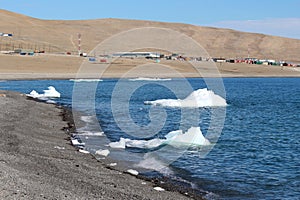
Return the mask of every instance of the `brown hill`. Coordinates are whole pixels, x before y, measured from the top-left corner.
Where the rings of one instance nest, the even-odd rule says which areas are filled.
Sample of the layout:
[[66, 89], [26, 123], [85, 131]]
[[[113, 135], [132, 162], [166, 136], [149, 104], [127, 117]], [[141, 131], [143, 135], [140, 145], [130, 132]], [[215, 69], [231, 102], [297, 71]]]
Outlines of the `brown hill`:
[[169, 28], [183, 33], [191, 37], [202, 45], [212, 57], [246, 57], [249, 51], [251, 57], [275, 59], [282, 59], [292, 61], [300, 61], [300, 40], [252, 33], [241, 32], [228, 29], [224, 29], [196, 26], [185, 24], [133, 20], [111, 19], [83, 20], [42, 20], [18, 14], [4, 10], [0, 10], [0, 32], [13, 33], [14, 35], [13, 39], [7, 39], [1, 38], [1, 43], [0, 50], [13, 47], [14, 48], [18, 47], [32, 49], [43, 49], [47, 52], [76, 52], [77, 48], [77, 33], [81, 33], [82, 37], [82, 48], [85, 52], [89, 52], [99, 43], [110, 36], [120, 32], [134, 28], [149, 26], [150, 27], [160, 27]]

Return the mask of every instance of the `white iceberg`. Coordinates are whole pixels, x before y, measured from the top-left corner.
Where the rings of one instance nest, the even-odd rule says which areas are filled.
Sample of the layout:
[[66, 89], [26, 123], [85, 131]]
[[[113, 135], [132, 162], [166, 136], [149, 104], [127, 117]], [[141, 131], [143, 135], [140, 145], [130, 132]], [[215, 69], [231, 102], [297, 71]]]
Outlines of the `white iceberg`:
[[215, 94], [213, 91], [209, 90], [206, 88], [202, 89], [199, 89], [193, 92], [183, 100], [179, 99], [161, 99], [153, 101], [145, 101], [144, 104], [167, 107], [189, 107], [193, 108], [202, 107], [212, 107], [227, 106], [226, 100], [220, 96]]
[[40, 94], [34, 90], [31, 91], [29, 95], [28, 93], [27, 96], [34, 98], [60, 98], [61, 94], [57, 91], [56, 90], [53, 86], [49, 86], [48, 89], [49, 90], [42, 90], [45, 92], [42, 94]]
[[202, 133], [199, 127], [192, 127], [185, 133], [183, 133], [182, 130], [174, 131], [169, 133], [166, 137], [169, 145], [175, 146], [190, 145], [199, 145], [204, 146], [209, 145], [211, 144], [208, 139], [205, 138]]
[[209, 145], [211, 144], [208, 139], [205, 138], [202, 133], [200, 129], [200, 127], [192, 127], [186, 132], [184, 134], [182, 130], [173, 131], [169, 133], [165, 136], [165, 139], [161, 139], [157, 138], [149, 140], [134, 140], [122, 138], [117, 142], [112, 142], [108, 144], [112, 148], [121, 148], [125, 149], [127, 147], [132, 148], [136, 148], [149, 149], [156, 148], [163, 145], [170, 145], [175, 147], [182, 146], [202, 146]]

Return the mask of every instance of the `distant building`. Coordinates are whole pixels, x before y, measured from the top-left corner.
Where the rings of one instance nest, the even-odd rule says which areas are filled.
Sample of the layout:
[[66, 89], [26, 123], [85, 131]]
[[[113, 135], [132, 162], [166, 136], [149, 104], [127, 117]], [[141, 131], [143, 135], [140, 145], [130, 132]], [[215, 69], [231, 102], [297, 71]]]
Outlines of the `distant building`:
[[136, 58], [140, 57], [144, 58], [153, 59], [160, 58], [160, 54], [159, 53], [149, 52], [117, 52], [119, 53], [115, 53], [114, 52], [113, 57], [119, 57], [132, 58]]

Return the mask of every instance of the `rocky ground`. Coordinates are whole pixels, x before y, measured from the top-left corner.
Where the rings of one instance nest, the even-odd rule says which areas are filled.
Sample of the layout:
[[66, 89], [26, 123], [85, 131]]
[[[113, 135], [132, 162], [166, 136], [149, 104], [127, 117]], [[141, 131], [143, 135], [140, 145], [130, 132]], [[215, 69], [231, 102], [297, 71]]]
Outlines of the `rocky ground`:
[[155, 184], [138, 178], [132, 175], [107, 168], [106, 164], [98, 161], [91, 155], [80, 153], [70, 143], [69, 136], [63, 128], [68, 126], [67, 122], [62, 120], [62, 115], [63, 109], [51, 104], [47, 104], [31, 100], [21, 94], [13, 92], [0, 91], [0, 199], [106, 199], [126, 199], [130, 200], [137, 199], [190, 199], [188, 197], [176, 192], [154, 190]]

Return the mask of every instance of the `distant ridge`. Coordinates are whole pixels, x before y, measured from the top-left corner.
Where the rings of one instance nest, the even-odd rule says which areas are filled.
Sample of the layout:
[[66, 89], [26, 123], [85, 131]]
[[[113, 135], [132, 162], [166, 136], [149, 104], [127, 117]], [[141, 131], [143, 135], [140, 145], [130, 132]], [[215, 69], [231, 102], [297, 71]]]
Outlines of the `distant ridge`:
[[300, 61], [300, 40], [260, 34], [242, 32], [229, 29], [196, 26], [187, 24], [158, 22], [137, 20], [110, 19], [80, 20], [42, 20], [4, 10], [0, 10], [0, 32], [8, 32], [14, 34], [13, 41], [1, 40], [2, 47], [9, 42], [26, 48], [31, 48], [35, 46], [46, 48], [46, 51], [59, 52], [76, 52], [77, 46], [77, 33], [81, 33], [82, 37], [82, 49], [87, 52], [93, 49], [99, 43], [110, 36], [120, 32], [134, 28], [149, 26], [154, 27], [160, 27], [169, 28], [183, 33], [191, 37], [202, 45], [209, 53], [213, 57], [224, 57], [228, 58], [245, 57], [249, 56], [251, 57], [275, 59], [277, 60]]

